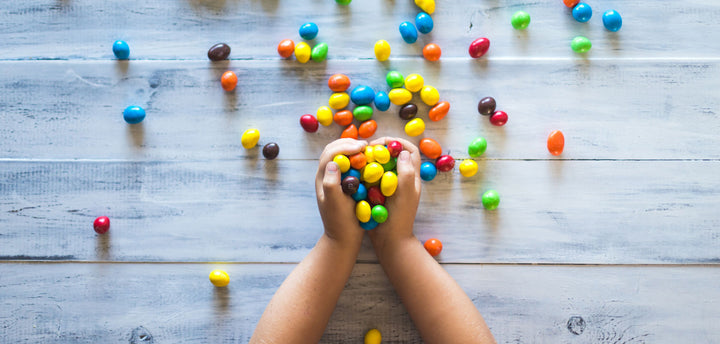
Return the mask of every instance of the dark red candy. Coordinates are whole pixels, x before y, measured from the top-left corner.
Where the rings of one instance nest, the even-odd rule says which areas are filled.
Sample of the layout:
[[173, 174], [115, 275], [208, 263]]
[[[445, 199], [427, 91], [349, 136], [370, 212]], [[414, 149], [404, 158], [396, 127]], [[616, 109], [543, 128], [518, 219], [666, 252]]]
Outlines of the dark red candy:
[[508, 120], [508, 114], [503, 111], [497, 111], [493, 113], [493, 114], [490, 118], [490, 123], [493, 125], [498, 126], [502, 126], [506, 124]]
[[402, 144], [398, 141], [391, 141], [391, 142], [387, 144], [387, 149], [389, 150], [391, 157], [395, 158], [399, 156], [399, 155], [403, 149], [403, 148]]
[[302, 127], [306, 132], [313, 133], [317, 131], [319, 126], [317, 119], [313, 116], [309, 114], [306, 114], [300, 117], [300, 123]]
[[207, 54], [209, 59], [212, 61], [219, 61], [227, 59], [231, 52], [231, 48], [227, 44], [223, 43], [219, 43], [214, 45], [209, 49]]
[[489, 49], [490, 43], [489, 39], [485, 38], [486, 37], [482, 37], [475, 40], [470, 44], [468, 52], [472, 58], [478, 58], [486, 54]]
[[269, 160], [273, 160], [274, 159], [278, 156], [279, 152], [279, 147], [277, 143], [272, 142], [267, 144], [263, 147], [263, 148], [262, 152], [264, 157]]
[[479, 101], [478, 106], [478, 112], [482, 115], [488, 116], [492, 115], [495, 111], [496, 107], [496, 102], [494, 98], [492, 97], [484, 97]]
[[342, 189], [345, 194], [351, 195], [355, 194], [358, 190], [360, 183], [359, 179], [357, 177], [353, 176], [348, 176], [343, 179], [341, 183]]
[[455, 164], [455, 161], [453, 157], [449, 155], [441, 155], [443, 156], [438, 157], [435, 164], [438, 171], [445, 172], [447, 172], [453, 169]]
[[383, 195], [379, 186], [373, 186], [369, 188], [368, 187], [367, 194], [368, 194], [367, 199], [371, 206], [372, 208], [376, 205], [385, 205], [385, 203], [386, 197]]
[[107, 233], [110, 227], [110, 221], [108, 217], [106, 216], [100, 216], [94, 220], [93, 226], [95, 231], [99, 234], [102, 234]]
[[418, 111], [418, 108], [415, 104], [409, 103], [404, 105], [399, 109], [399, 117], [405, 120], [409, 120], [415, 117]]

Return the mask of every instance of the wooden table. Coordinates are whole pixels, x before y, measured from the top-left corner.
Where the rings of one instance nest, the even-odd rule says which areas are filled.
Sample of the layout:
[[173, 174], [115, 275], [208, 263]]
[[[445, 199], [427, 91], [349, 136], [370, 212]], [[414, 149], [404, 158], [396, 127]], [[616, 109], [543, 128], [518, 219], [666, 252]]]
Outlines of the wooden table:
[[[467, 158], [467, 143], [482, 135], [490, 144], [475, 178], [462, 178], [457, 170], [425, 183], [415, 230], [420, 241], [437, 236], [445, 246], [438, 260], [470, 295], [500, 343], [720, 343], [720, 121], [718, 115], [720, 76], [720, 2], [708, 0], [670, 1], [590, 1], [595, 16], [586, 24], [576, 22], [560, 1], [438, 1], [434, 31], [411, 46], [401, 41], [396, 26], [419, 13], [412, 1], [356, 0], [347, 8], [330, 1], [251, 0], [111, 0], [25, 0], [0, 3], [0, 117], [0, 336], [2, 343], [209, 343], [246, 342], [269, 299], [287, 274], [307, 253], [322, 232], [312, 184], [320, 150], [343, 130], [335, 124], [308, 135], [298, 125], [299, 116], [325, 104], [331, 93], [325, 85], [328, 75], [345, 72], [356, 84], [387, 90], [383, 77], [388, 70], [422, 74], [453, 107], [444, 121], [428, 123], [424, 136], [434, 138], [456, 159]], [[360, 343], [367, 329], [379, 328], [386, 344], [421, 341], [366, 241], [322, 342]], [[296, 29], [308, 20], [320, 26], [318, 39], [331, 46], [327, 62], [302, 64], [278, 58], [275, 49], [280, 39], [300, 40]], [[250, 126], [261, 130], [261, 144], [277, 141], [281, 149], [277, 161], [263, 160], [258, 148], [247, 151], [240, 144], [240, 134]], [[493, 95], [511, 118], [505, 127], [494, 127], [475, 110], [478, 99]], [[377, 135], [405, 136], [396, 106], [374, 115], [380, 126]], [[557, 128], [566, 133], [566, 151], [559, 157], [550, 156], [544, 144], [549, 133]], [[226, 41], [233, 48], [230, 61], [211, 63], [205, 58], [208, 47]], [[477, 61], [467, 57], [467, 45], [483, 35], [491, 40], [490, 53]], [[128, 105], [142, 105], [149, 115], [141, 125], [128, 126], [120, 113]], [[617, 34], [604, 30], [600, 17], [609, 8], [623, 14], [624, 26]], [[498, 189], [502, 199], [499, 210], [485, 211], [478, 200], [487, 189]], [[217, 267], [229, 272], [232, 282], [227, 289], [214, 289], [206, 276]], [[529, 12], [533, 21], [527, 31], [514, 31], [508, 20], [517, 9]], [[235, 93], [224, 93], [218, 80], [225, 70], [235, 70], [241, 80]], [[131, 48], [131, 61], [115, 61], [110, 48], [115, 39], [127, 40]], [[389, 62], [374, 60], [372, 46], [377, 39], [387, 39], [393, 48]], [[440, 62], [423, 61], [419, 51], [429, 41], [444, 48]], [[592, 52], [577, 56], [568, 45], [577, 34], [591, 38]], [[112, 229], [104, 236], [93, 233], [92, 220], [101, 214], [111, 217]], [[420, 105], [421, 117], [426, 118], [428, 107]]]

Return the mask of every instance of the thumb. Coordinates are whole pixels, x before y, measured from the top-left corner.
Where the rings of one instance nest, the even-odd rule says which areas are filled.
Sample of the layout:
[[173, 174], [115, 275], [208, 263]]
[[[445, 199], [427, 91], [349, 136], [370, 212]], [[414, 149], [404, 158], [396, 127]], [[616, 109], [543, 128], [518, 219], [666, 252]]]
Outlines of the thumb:
[[342, 189], [340, 184], [341, 182], [341, 177], [338, 164], [330, 160], [325, 168], [324, 175], [322, 183], [323, 192], [326, 200], [334, 201], [338, 199], [338, 197], [343, 195]]
[[414, 189], [415, 185], [415, 168], [412, 161], [410, 152], [406, 151], [402, 151], [398, 157], [397, 165], [398, 181], [398, 190], [401, 192], [407, 192]]

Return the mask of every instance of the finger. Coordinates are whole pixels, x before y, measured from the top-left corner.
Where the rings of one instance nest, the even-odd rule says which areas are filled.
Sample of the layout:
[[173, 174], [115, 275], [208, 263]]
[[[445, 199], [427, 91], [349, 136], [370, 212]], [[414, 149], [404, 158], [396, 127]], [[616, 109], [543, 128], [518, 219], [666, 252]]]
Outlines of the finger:
[[327, 145], [321, 154], [318, 165], [318, 169], [316, 173], [316, 192], [319, 196], [322, 190], [321, 186], [322, 186], [324, 176], [324, 172], [327, 165], [337, 154], [351, 155], [357, 153], [363, 150], [367, 144], [367, 141], [363, 140], [358, 140], [347, 138], [334, 141]]
[[322, 188], [324, 200], [328, 202], [337, 202], [344, 194], [340, 182], [340, 178], [341, 176], [338, 165], [335, 162], [331, 161], [325, 165], [324, 176], [322, 182]]
[[398, 192], [402, 193], [410, 191], [414, 191], [416, 184], [416, 170], [415, 165], [412, 160], [412, 157], [409, 151], [402, 151], [398, 157], [397, 165], [398, 181]]

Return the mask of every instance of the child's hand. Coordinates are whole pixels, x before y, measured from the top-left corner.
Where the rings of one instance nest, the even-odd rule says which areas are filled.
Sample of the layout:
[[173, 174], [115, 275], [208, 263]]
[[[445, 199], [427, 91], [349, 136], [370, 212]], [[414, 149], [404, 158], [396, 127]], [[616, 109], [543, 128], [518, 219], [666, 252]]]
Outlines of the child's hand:
[[324, 226], [326, 236], [344, 245], [360, 245], [364, 231], [359, 225], [355, 212], [355, 202], [350, 196], [343, 193], [341, 185], [341, 174], [336, 163], [332, 161], [336, 155], [341, 154], [350, 156], [363, 150], [368, 142], [345, 138], [337, 140], [328, 144], [321, 155], [315, 182], [318, 207]]

